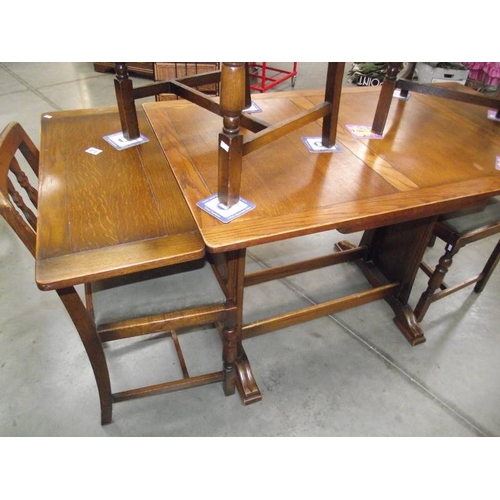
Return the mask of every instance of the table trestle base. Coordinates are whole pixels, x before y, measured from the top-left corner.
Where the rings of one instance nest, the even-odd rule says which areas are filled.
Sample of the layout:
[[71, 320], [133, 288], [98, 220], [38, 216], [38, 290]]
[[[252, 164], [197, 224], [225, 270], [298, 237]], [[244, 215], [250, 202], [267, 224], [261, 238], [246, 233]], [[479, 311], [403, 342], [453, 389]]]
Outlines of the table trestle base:
[[[398, 287], [399, 283], [376, 283], [373, 289], [353, 294], [347, 296], [293, 311], [285, 314], [265, 319], [242, 327], [242, 339], [250, 338], [338, 312], [384, 298]], [[332, 254], [259, 271], [245, 275], [244, 280], [245, 287], [278, 279], [330, 266], [362, 259], [366, 254], [369, 247], [365, 244], [358, 247], [343, 248], [340, 252]]]
[[240, 327], [240, 337], [238, 345], [238, 356], [235, 363], [236, 369], [236, 385], [242, 401], [245, 405], [261, 400], [262, 396], [253, 375], [249, 361], [245, 353], [241, 342], [246, 339], [319, 318], [378, 300], [394, 295], [400, 286], [399, 282], [374, 282], [372, 289], [356, 293], [337, 299], [314, 305], [245, 325], [242, 318], [243, 302], [243, 288], [334, 265], [355, 261], [362, 261], [369, 250], [369, 245], [361, 245], [357, 247], [352, 246], [339, 252], [251, 273], [245, 275], [245, 265], [246, 251], [229, 252], [221, 254], [210, 254], [213, 269], [218, 280], [228, 299], [234, 301], [238, 310], [238, 323]]
[[[418, 345], [426, 341], [425, 337], [418, 323], [413, 310], [408, 304], [404, 304], [399, 300], [395, 294], [387, 294], [384, 298], [391, 307], [395, 315], [394, 322], [403, 335], [412, 346]], [[375, 265], [371, 262], [360, 259], [353, 262], [356, 264], [370, 284], [375, 287], [383, 285], [387, 280]], [[337, 248], [344, 251], [348, 249], [357, 248], [352, 244], [346, 240], [336, 243]]]

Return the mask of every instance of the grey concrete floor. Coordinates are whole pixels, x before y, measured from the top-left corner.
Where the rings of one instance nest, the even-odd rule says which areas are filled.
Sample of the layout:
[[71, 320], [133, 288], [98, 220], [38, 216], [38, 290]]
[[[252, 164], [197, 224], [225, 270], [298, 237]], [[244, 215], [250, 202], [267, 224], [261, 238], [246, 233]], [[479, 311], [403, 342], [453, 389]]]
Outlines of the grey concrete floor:
[[[392, 322], [392, 311], [382, 301], [245, 341], [245, 347], [264, 400], [245, 408], [237, 396], [225, 397], [219, 384], [114, 405], [114, 423], [100, 426], [98, 397], [92, 373], [78, 334], [55, 293], [39, 291], [34, 282], [34, 261], [2, 218], [0, 222], [0, 436], [480, 436], [500, 436], [500, 380], [497, 372], [500, 355], [498, 297], [500, 275], [496, 272], [483, 294], [477, 295], [468, 288], [433, 306], [422, 323], [428, 342], [412, 348]], [[13, 120], [21, 122], [38, 146], [40, 113], [56, 110], [115, 105], [113, 75], [94, 73], [92, 63], [0, 63], [0, 129]], [[356, 267], [347, 264], [249, 288], [245, 293], [245, 319], [252, 319], [368, 287]], [[132, 344], [128, 342], [107, 347], [114, 391], [179, 375], [170, 340], [155, 337]], [[249, 252], [248, 268], [255, 269], [331, 252], [334, 242], [346, 237], [333, 231], [252, 248]], [[220, 369], [220, 342], [213, 329], [185, 333], [181, 338], [192, 373]], [[495, 243], [495, 237], [464, 248], [455, 260], [448, 281], [473, 274], [482, 267]], [[325, 63], [300, 63], [295, 89], [323, 87]], [[426, 282], [424, 275], [418, 275], [410, 303], [414, 305]], [[441, 247], [428, 250], [428, 261], [436, 261]], [[289, 80], [275, 90], [291, 90]], [[361, 235], [355, 234], [349, 237], [355, 244]], [[136, 86], [148, 81], [135, 77]]]

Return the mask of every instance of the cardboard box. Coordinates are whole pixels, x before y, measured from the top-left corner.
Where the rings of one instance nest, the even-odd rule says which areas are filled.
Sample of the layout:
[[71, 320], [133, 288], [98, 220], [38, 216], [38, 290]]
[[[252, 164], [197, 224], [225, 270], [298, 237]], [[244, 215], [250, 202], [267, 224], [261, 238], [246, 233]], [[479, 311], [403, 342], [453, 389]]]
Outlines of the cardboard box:
[[436, 63], [430, 63], [418, 62], [416, 66], [416, 74], [420, 83], [428, 83], [447, 82], [451, 81], [465, 85], [468, 76], [469, 70], [465, 68], [461, 69], [451, 69], [436, 67], [431, 64], [438, 64]]

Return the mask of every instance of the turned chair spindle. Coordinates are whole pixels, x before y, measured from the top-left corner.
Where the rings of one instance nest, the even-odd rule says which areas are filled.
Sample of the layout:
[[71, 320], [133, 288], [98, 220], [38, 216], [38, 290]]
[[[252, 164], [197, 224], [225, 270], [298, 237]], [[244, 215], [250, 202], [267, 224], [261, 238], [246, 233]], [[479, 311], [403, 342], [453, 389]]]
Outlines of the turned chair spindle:
[[500, 199], [492, 197], [484, 207], [448, 213], [440, 217], [434, 229], [433, 237], [429, 246], [433, 245], [436, 237], [445, 242], [445, 251], [434, 269], [422, 261], [420, 268], [429, 276], [428, 287], [422, 294], [415, 309], [416, 321], [421, 322], [432, 303], [475, 283], [474, 291], [478, 293], [482, 292], [493, 272], [500, 258], [500, 240], [496, 245], [481, 272], [472, 277], [452, 286], [445, 284], [444, 279], [459, 250], [469, 244], [500, 233]]

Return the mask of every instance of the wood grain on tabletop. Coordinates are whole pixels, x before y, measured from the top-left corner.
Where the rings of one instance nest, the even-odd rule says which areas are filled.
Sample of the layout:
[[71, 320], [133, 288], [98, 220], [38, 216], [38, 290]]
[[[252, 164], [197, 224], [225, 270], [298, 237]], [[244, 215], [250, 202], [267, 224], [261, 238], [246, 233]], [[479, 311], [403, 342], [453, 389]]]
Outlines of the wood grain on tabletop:
[[[393, 103], [383, 140], [354, 139], [344, 126], [348, 124], [371, 124], [380, 89], [347, 89], [343, 92], [340, 108], [338, 141], [341, 152], [329, 154], [311, 154], [303, 144], [302, 137], [321, 135], [321, 128], [318, 122], [310, 124], [244, 157], [241, 196], [256, 204], [255, 209], [226, 225], [200, 210], [195, 204], [217, 191], [217, 135], [221, 126], [221, 118], [184, 100], [173, 103], [145, 103], [144, 108], [163, 147], [209, 248], [215, 252], [276, 240], [284, 236], [293, 236], [348, 226], [357, 230], [440, 213], [475, 204], [500, 191], [500, 174], [495, 170], [494, 161], [500, 147], [498, 123], [487, 121], [484, 108], [462, 103], [459, 107], [445, 99], [412, 94], [410, 101]], [[320, 91], [296, 91], [251, 96], [264, 111], [256, 116], [261, 120], [276, 123], [322, 101], [325, 95]]]
[[[204, 254], [203, 244], [194, 221], [147, 120], [140, 112], [141, 131], [150, 141], [139, 146], [119, 151], [104, 141], [103, 136], [120, 131], [120, 123], [116, 108], [101, 108], [93, 110], [68, 111], [53, 113], [50, 119], [42, 118], [39, 218], [37, 260], [37, 280], [40, 285], [50, 286], [56, 281], [70, 282], [78, 276], [89, 275], [86, 279], [104, 277], [120, 268], [126, 270], [156, 267], [155, 261], [160, 260], [165, 263], [187, 260]], [[85, 151], [92, 146], [101, 149], [102, 153], [93, 156]]]

